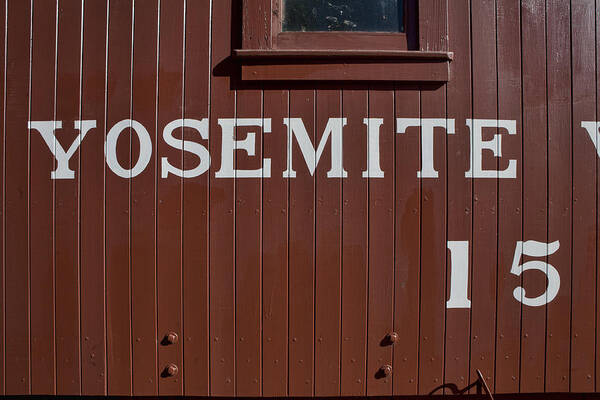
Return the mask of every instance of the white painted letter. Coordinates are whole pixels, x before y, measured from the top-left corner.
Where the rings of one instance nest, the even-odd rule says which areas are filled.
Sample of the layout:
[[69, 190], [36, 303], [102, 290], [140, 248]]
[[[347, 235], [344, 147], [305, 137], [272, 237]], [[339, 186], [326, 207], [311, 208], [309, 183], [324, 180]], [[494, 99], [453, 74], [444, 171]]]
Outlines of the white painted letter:
[[554, 253], [559, 250], [560, 244], [558, 240], [549, 244], [530, 240], [525, 242], [517, 241], [512, 267], [510, 272], [515, 275], [519, 276], [524, 272], [530, 270], [537, 270], [546, 274], [548, 283], [547, 290], [539, 296], [534, 298], [526, 297], [526, 293], [524, 287], [518, 287], [514, 289], [513, 296], [516, 300], [528, 306], [537, 307], [550, 303], [557, 296], [560, 286], [560, 276], [557, 270], [551, 265], [545, 262], [537, 260], [529, 261], [519, 265], [522, 255], [533, 257], [545, 257]]
[[471, 302], [468, 298], [468, 281], [469, 267], [468, 263], [469, 241], [448, 241], [447, 246], [450, 251], [451, 257], [450, 295], [450, 297], [447, 302], [447, 308], [471, 308]]
[[[142, 173], [150, 161], [152, 153], [152, 142], [149, 133], [142, 124], [134, 120], [126, 119], [115, 124], [110, 130], [107, 135], [105, 146], [106, 162], [110, 169], [118, 176], [124, 178], [132, 178]], [[118, 161], [116, 153], [116, 148], [118, 139], [123, 130], [127, 128], [133, 129], [137, 134], [140, 144], [140, 153], [136, 165], [131, 169], [126, 169], [122, 168]]]
[[311, 175], [313, 175], [319, 160], [324, 150], [327, 140], [331, 135], [331, 168], [327, 174], [327, 178], [344, 178], [349, 175], [343, 168], [343, 128], [347, 123], [347, 118], [330, 118], [326, 126], [323, 134], [316, 150], [314, 148], [301, 118], [284, 118], [283, 122], [288, 128], [288, 137], [287, 156], [288, 166], [287, 170], [283, 172], [283, 177], [288, 178], [296, 178], [296, 172], [293, 168], [292, 161], [292, 147], [293, 137], [295, 136], [307, 166]]
[[446, 129], [447, 134], [455, 134], [455, 119], [413, 118], [397, 118], [397, 133], [403, 134], [408, 127], [421, 127], [421, 155], [422, 161], [421, 170], [417, 172], [417, 177], [422, 178], [438, 178], [438, 172], [434, 167], [434, 130], [436, 127]]
[[593, 144], [596, 149], [598, 155], [600, 158], [600, 149], [598, 145], [598, 131], [600, 127], [600, 122], [598, 121], [582, 121], [581, 124], [582, 127], [585, 128]]
[[367, 157], [367, 170], [362, 173], [363, 178], [384, 178], [384, 173], [381, 169], [380, 164], [380, 128], [384, 121], [383, 119], [377, 118], [365, 118], [363, 121], [367, 128], [368, 132]]
[[174, 130], [178, 128], [192, 128], [199, 132], [202, 139], [208, 139], [208, 119], [206, 117], [200, 121], [195, 119], [179, 119], [171, 122], [163, 129], [163, 138], [167, 144], [174, 148], [185, 151], [191, 152], [200, 158], [200, 162], [197, 167], [187, 170], [182, 170], [171, 165], [166, 157], [161, 158], [162, 167], [161, 178], [167, 178], [169, 173], [185, 178], [191, 178], [199, 176], [206, 172], [210, 166], [210, 154], [204, 146], [198, 143], [173, 137]]
[[235, 150], [245, 150], [249, 156], [255, 156], [256, 153], [255, 132], [249, 132], [245, 140], [235, 140], [235, 135], [234, 128], [239, 126], [246, 127], [258, 126], [263, 128], [263, 133], [271, 133], [271, 119], [267, 118], [263, 119], [259, 118], [238, 118], [236, 119], [219, 119], [217, 123], [221, 126], [222, 132], [222, 142], [221, 169], [215, 173], [215, 178], [258, 178], [271, 176], [271, 159], [263, 159], [263, 168], [252, 170], [242, 170], [234, 169], [234, 160]]
[[51, 179], [74, 179], [74, 171], [69, 168], [69, 160], [74, 154], [89, 131], [96, 127], [96, 120], [88, 120], [80, 121], [78, 120], [74, 122], [74, 128], [80, 132], [66, 152], [54, 135], [55, 129], [62, 129], [62, 121], [28, 121], [28, 129], [35, 129], [40, 133], [46, 144], [57, 161], [57, 166], [56, 170], [51, 172]]
[[495, 170], [483, 170], [482, 161], [482, 154], [484, 149], [491, 150], [495, 157], [502, 157], [501, 144], [501, 138], [500, 134], [495, 134], [491, 140], [482, 140], [482, 132], [483, 128], [507, 129], [509, 135], [516, 135], [516, 120], [503, 120], [467, 119], [465, 124], [469, 127], [471, 134], [471, 154], [472, 164], [469, 170], [465, 173], [465, 177], [470, 178], [516, 178], [517, 161], [513, 159], [509, 160], [509, 164], [507, 169], [501, 171]]

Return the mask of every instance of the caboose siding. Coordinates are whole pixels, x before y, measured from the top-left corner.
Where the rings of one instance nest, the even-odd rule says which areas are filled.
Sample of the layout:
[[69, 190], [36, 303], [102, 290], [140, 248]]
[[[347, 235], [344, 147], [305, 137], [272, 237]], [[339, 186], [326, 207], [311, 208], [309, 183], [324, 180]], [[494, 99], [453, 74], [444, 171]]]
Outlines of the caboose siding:
[[[600, 381], [598, 231], [598, 145], [600, 5], [591, 0], [422, 0], [420, 50], [453, 52], [448, 83], [352, 82], [246, 82], [231, 51], [240, 47], [268, 49], [273, 39], [252, 30], [272, 17], [268, 0], [253, 11], [232, 0], [54, 0], [4, 0], [0, 15], [2, 119], [1, 139], [2, 241], [0, 373], [0, 394], [247, 396], [370, 396], [448, 394], [473, 382], [479, 369], [495, 393], [595, 392]], [[544, 277], [556, 268], [561, 284], [555, 299], [549, 290], [536, 306], [525, 304], [557, 283]], [[204, 146], [201, 150], [181, 146], [181, 139]], [[254, 12], [246, 26], [242, 41], [242, 15]], [[202, 160], [209, 170], [189, 173]], [[64, 155], [82, 132], [73, 154]], [[495, 158], [491, 149], [493, 135], [498, 135]], [[399, 334], [393, 346], [386, 335]], [[57, 127], [52, 137], [43, 127]]]

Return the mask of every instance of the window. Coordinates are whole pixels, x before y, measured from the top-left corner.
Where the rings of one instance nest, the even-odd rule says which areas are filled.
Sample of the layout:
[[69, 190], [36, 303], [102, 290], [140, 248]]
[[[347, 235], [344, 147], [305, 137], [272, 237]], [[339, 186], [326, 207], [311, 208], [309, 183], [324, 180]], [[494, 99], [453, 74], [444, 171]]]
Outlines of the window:
[[370, 1], [360, 0], [283, 0], [283, 31], [301, 32], [310, 31], [346, 31], [369, 32], [405, 32], [404, 15], [404, 0], [374, 0]]
[[416, 50], [418, 45], [417, 14], [417, 0], [271, 0], [273, 12], [271, 30], [272, 48], [285, 49], [301, 49], [376, 50]]
[[452, 56], [447, 50], [447, 11], [449, 0], [242, 0], [243, 25], [242, 30], [243, 48], [235, 50], [234, 54], [240, 64], [242, 80], [275, 80], [351, 81], [446, 82], [449, 76], [449, 66]]

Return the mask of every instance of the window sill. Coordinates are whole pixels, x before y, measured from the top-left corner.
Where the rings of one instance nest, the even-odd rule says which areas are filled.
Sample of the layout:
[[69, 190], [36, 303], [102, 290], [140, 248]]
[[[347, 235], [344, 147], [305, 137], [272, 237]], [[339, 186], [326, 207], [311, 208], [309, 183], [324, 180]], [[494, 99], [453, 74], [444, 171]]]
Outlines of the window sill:
[[316, 50], [272, 49], [267, 50], [257, 49], [239, 49], [234, 51], [235, 58], [241, 67], [241, 79], [247, 81], [377, 81], [412, 82], [447, 82], [449, 78], [449, 65], [454, 54], [450, 52], [410, 51], [402, 50]]

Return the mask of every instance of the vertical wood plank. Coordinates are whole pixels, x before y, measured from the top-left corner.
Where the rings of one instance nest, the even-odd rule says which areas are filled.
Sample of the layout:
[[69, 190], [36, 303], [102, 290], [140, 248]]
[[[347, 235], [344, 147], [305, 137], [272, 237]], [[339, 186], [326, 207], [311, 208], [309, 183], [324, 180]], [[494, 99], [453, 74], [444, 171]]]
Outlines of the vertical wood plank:
[[547, 2], [546, 14], [548, 18], [547, 25], [548, 117], [548, 242], [560, 240], [560, 250], [548, 257], [548, 263], [558, 269], [561, 279], [561, 285], [558, 295], [547, 307], [546, 358], [546, 380], [545, 392], [565, 392], [569, 390], [571, 293], [571, 240], [572, 230], [571, 207], [572, 185], [571, 110], [571, 91], [570, 76], [571, 70], [570, 41], [565, 39], [570, 37], [570, 6], [568, 2]]
[[[106, 275], [107, 363], [108, 395], [132, 395], [131, 341], [130, 253], [130, 187], [129, 180], [119, 176], [107, 166], [105, 174], [105, 193]], [[118, 122], [131, 117], [131, 70], [132, 0], [117, 0], [109, 2], [108, 47], [107, 104], [106, 129], [108, 133]], [[114, 151], [121, 168], [128, 170], [132, 167], [130, 149], [133, 131], [129, 125], [120, 134], [118, 143]]]
[[[393, 386], [393, 395], [414, 395], [418, 393], [420, 305], [421, 237], [420, 215], [421, 211], [421, 182], [415, 171], [420, 169], [420, 128], [411, 126], [404, 134], [395, 137], [395, 233], [394, 312], [394, 331], [398, 333], [398, 345], [394, 345]], [[405, 87], [395, 92], [396, 118], [420, 118], [420, 93], [417, 87]]]
[[428, 51], [441, 51], [446, 50], [448, 45], [447, 28], [447, 18], [448, 0], [419, 0], [419, 45], [421, 50]]
[[[184, 180], [183, 187], [183, 305], [184, 331], [182, 337], [184, 341], [184, 395], [207, 396], [209, 392], [209, 346], [208, 281], [208, 173], [198, 177]], [[210, 59], [210, 0], [186, 1], [185, 81], [184, 118], [206, 119], [209, 115]], [[185, 139], [201, 143], [208, 149], [208, 142], [200, 138], [197, 131], [184, 130]], [[185, 151], [183, 162], [185, 170], [194, 168], [198, 162], [197, 157]]]
[[88, 133], [80, 149], [80, 231], [81, 311], [82, 395], [106, 395], [107, 386], [106, 355], [105, 272], [104, 221], [105, 215], [104, 180], [105, 176], [104, 141], [106, 133], [105, 114], [107, 6], [104, 2], [84, 2], [83, 50], [82, 69], [82, 120], [96, 120], [96, 128]]
[[289, 92], [281, 90], [264, 90], [263, 117], [272, 119], [272, 132], [263, 138], [263, 147], [264, 157], [272, 159], [272, 177], [263, 181], [263, 277], [262, 288], [263, 294], [262, 317], [263, 337], [262, 396], [287, 396], [288, 379], [288, 285], [289, 191], [289, 179], [283, 177], [281, 171], [286, 171], [288, 162], [286, 154], [288, 132], [282, 120], [289, 116]]
[[[260, 368], [262, 364], [261, 355], [261, 301], [262, 261], [261, 257], [262, 207], [262, 178], [245, 178], [241, 176], [244, 170], [257, 170], [263, 168], [262, 155], [263, 126], [237, 127], [234, 134], [235, 140], [242, 140], [254, 137], [254, 156], [239, 150], [235, 151], [235, 169], [240, 172], [236, 172], [236, 211], [235, 246], [236, 264], [235, 277], [236, 299], [236, 396], [261, 396]], [[240, 90], [237, 95], [236, 112], [236, 120], [247, 118], [256, 118], [262, 116], [262, 92], [258, 90]]]
[[[55, 251], [56, 273], [56, 356], [57, 392], [66, 395], [76, 395], [81, 393], [80, 343], [79, 292], [79, 176], [76, 172], [75, 178], [56, 180], [55, 185]], [[80, 116], [80, 102], [81, 2], [77, 0], [60, 0], [58, 18], [58, 53], [56, 91], [56, 118], [63, 121], [63, 129], [58, 131], [57, 141], [66, 149], [75, 139], [80, 131], [73, 129], [74, 123]], [[77, 151], [70, 160], [73, 168], [78, 170], [79, 155]]]
[[[171, 173], [165, 176], [162, 168], [165, 159], [175, 168], [183, 168], [182, 151], [170, 146], [163, 140], [157, 139], [157, 151], [161, 158], [160, 174], [157, 178], [157, 284], [158, 292], [157, 297], [158, 305], [157, 338], [160, 343], [158, 354], [158, 372], [161, 376], [159, 383], [159, 395], [183, 395], [183, 374], [181, 370], [176, 375], [170, 376], [166, 373], [166, 369], [171, 363], [181, 369], [183, 365], [182, 340], [172, 344], [164, 340], [171, 331], [181, 336], [182, 328], [182, 198], [182, 178]], [[160, 2], [158, 85], [158, 138], [164, 135], [163, 129], [172, 121], [183, 117], [184, 54], [184, 0]]]
[[7, 1], [6, 58], [11, 61], [6, 63], [5, 90], [5, 183], [5, 206], [4, 233], [5, 237], [4, 282], [5, 333], [11, 334], [4, 336], [5, 356], [5, 394], [30, 394], [29, 311], [29, 288], [28, 241], [28, 212], [27, 205], [29, 200], [28, 181], [29, 164], [28, 155], [28, 135], [24, 121], [28, 120], [29, 84], [29, 55], [30, 1], [14, 2]]
[[271, 20], [272, 0], [255, 0], [251, 2], [243, 2], [243, 22], [242, 26], [243, 36], [243, 44], [244, 48], [266, 49], [271, 47], [272, 36], [271, 33]]
[[[494, 368], [496, 320], [497, 236], [497, 197], [498, 173], [494, 173], [495, 178], [473, 178], [473, 211], [472, 268], [471, 311], [471, 337], [470, 364], [471, 368], [469, 383], [477, 380], [476, 369], [480, 369], [489, 386], [494, 389]], [[497, 66], [495, 42], [496, 38], [496, 9], [494, 0], [472, 2], [472, 27], [473, 119], [497, 119]], [[489, 156], [489, 152], [482, 155], [482, 170], [505, 170], [508, 166], [508, 161]], [[505, 135], [507, 131], [493, 128], [484, 128], [485, 134]], [[474, 165], [475, 155], [471, 154], [471, 171], [478, 167]], [[475, 132], [474, 122], [470, 134]]]
[[[369, 271], [367, 341], [367, 396], [383, 396], [392, 394], [392, 376], [385, 376], [382, 367], [389, 365], [393, 367], [393, 347], [387, 335], [393, 332], [394, 282], [394, 191], [389, 189], [394, 187], [394, 164], [395, 114], [394, 91], [383, 88], [369, 90], [369, 118], [381, 118], [383, 123], [379, 128], [379, 147], [374, 149], [369, 142], [362, 151], [366, 156], [365, 160], [370, 160], [373, 154], [378, 154], [383, 177], [376, 176], [376, 171], [370, 171], [369, 177], [362, 176], [363, 179], [368, 179], [369, 203], [369, 214], [368, 259]], [[377, 120], [369, 124], [379, 124]], [[370, 127], [364, 126], [365, 131]]]
[[[6, 103], [6, 77], [7, 35], [7, 22], [6, 18], [7, 14], [7, 2], [5, 1], [0, 3], [1, 7], [0, 14], [0, 25], [3, 29], [0, 33], [0, 41], [3, 45], [0, 66], [0, 75], [3, 81], [0, 87], [0, 93], [3, 103], [0, 109], [0, 116], [2, 123], [0, 127], [1, 136], [0, 152], [3, 165], [0, 177], [0, 181], [2, 197], [2, 205], [0, 208], [2, 227], [0, 231], [0, 238], [3, 244], [1, 247], [0, 254], [1, 259], [0, 264], [0, 298], [2, 299], [0, 309], [0, 332], [5, 338], [6, 318], [6, 289], [6, 273], [5, 240], [6, 234], [5, 204], [6, 170], [4, 166], [5, 159]], [[6, 363], [6, 340], [0, 340], [0, 394], [4, 395], [6, 387], [6, 371], [5, 367]]]
[[[218, 124], [218, 118], [235, 118], [235, 92], [230, 90], [230, 78], [225, 74], [215, 74], [215, 66], [223, 67], [222, 63], [231, 53], [231, 29], [224, 29], [220, 23], [212, 23], [212, 53], [211, 68], [213, 72], [211, 83], [211, 118], [209, 148], [211, 154], [210, 187], [209, 221], [210, 231], [210, 245], [209, 252], [210, 268], [209, 272], [210, 314], [210, 387], [212, 396], [235, 396], [235, 335], [234, 250], [234, 181], [230, 179], [217, 179], [214, 175], [221, 165], [221, 130]], [[230, 21], [232, 17], [232, 7], [231, 0], [212, 2], [212, 21]]]
[[592, 243], [597, 243], [597, 232], [596, 219], [589, 216], [597, 214], [596, 193], [591, 189], [597, 181], [596, 162], [597, 158], [587, 132], [581, 126], [582, 121], [596, 121], [596, 89], [590, 84], [596, 77], [594, 69], [595, 55], [595, 18], [594, 2], [576, 0], [571, 2], [572, 73], [573, 131], [573, 232], [572, 255], [571, 354], [570, 390], [574, 392], [594, 392], [595, 358], [595, 305], [589, 294], [595, 292], [596, 264], [595, 256], [590, 254]]
[[[600, 0], [595, 0], [595, 19], [596, 23], [595, 28], [596, 34], [595, 38], [596, 58], [596, 120], [600, 119], [600, 42]], [[595, 387], [597, 391], [600, 386], [600, 335], [597, 334], [600, 332], [600, 268], [597, 268], [596, 285], [596, 366]], [[600, 259], [600, 246], [596, 243], [596, 256], [597, 264]], [[597, 233], [600, 226], [600, 215], [598, 212], [596, 225]], [[597, 163], [596, 172], [600, 171], [600, 156], [595, 163]], [[598, 193], [597, 195], [597, 211], [600, 206], [599, 202]], [[600, 139], [600, 132], [597, 132], [597, 140]], [[599, 189], [597, 186], [597, 193]]]
[[[316, 202], [315, 207], [315, 368], [315, 396], [335, 396], [340, 394], [340, 358], [341, 302], [341, 194], [342, 178], [327, 178], [327, 172], [331, 167], [331, 149], [333, 144], [329, 143], [324, 150], [315, 171], [316, 178], [315, 189]], [[316, 97], [316, 134], [315, 147], [320, 143], [329, 118], [341, 118], [341, 96], [339, 90], [318, 90]]]
[[[315, 213], [314, 178], [307, 169], [304, 159], [295, 139], [291, 143], [292, 151], [291, 163], [298, 176], [290, 179], [289, 210], [290, 214], [289, 225], [289, 325], [289, 353], [288, 367], [289, 373], [288, 396], [312, 396], [314, 392], [314, 270], [315, 263], [314, 248], [314, 225]], [[315, 144], [315, 92], [311, 90], [292, 90], [290, 94], [290, 118], [301, 118], [311, 139]]]
[[523, 165], [522, 142], [523, 135], [521, 119], [521, 56], [520, 5], [512, 1], [497, 0], [497, 15], [498, 99], [498, 119], [516, 120], [517, 135], [504, 135], [502, 141], [502, 153], [504, 158], [517, 160], [517, 177], [513, 179], [501, 179], [498, 184], [498, 268], [497, 309], [495, 387], [496, 393], [518, 393], [520, 380], [521, 305], [513, 296], [514, 288], [520, 286], [522, 278], [509, 273], [514, 256], [516, 242], [522, 240], [522, 187]]
[[[422, 178], [421, 217], [421, 277], [420, 290], [422, 294], [420, 306], [419, 381], [418, 390], [419, 394], [428, 394], [440, 385], [443, 380], [444, 354], [444, 343], [446, 275], [446, 135], [446, 129], [435, 129], [433, 156], [435, 165], [439, 178]], [[424, 88], [421, 92], [421, 118], [439, 118], [446, 115], [446, 90], [444, 86], [437, 88]]]
[[343, 199], [342, 264], [342, 331], [341, 390], [343, 396], [364, 396], [366, 392], [367, 310], [368, 282], [368, 191], [367, 180], [362, 178], [362, 173], [366, 168], [366, 160], [364, 156], [367, 141], [362, 120], [368, 116], [368, 91], [353, 88], [343, 91], [342, 106], [343, 114], [349, 117], [345, 130], [344, 141], [343, 165], [349, 176], [344, 179], [342, 187]]
[[[30, 130], [30, 181], [31, 185], [30, 212], [31, 311], [31, 394], [56, 394], [55, 378], [54, 301], [54, 268], [53, 251], [54, 239], [51, 233], [53, 229], [53, 183], [50, 177], [50, 171], [54, 170], [54, 162], [52, 154], [38, 131]], [[54, 121], [54, 97], [56, 29], [56, 2], [38, 2], [33, 3], [33, 18], [31, 88], [30, 121]]]
[[[547, 241], [547, 155], [546, 58], [540, 47], [546, 43], [545, 29], [546, 25], [545, 8], [545, 1], [537, 0], [527, 0], [522, 2], [522, 38], [523, 54], [528, 54], [523, 59], [523, 190], [523, 240]], [[546, 307], [535, 307], [523, 306], [522, 311], [521, 365], [520, 392], [543, 392], [544, 386]], [[543, 293], [547, 284], [544, 275], [525, 272], [522, 278], [523, 288], [532, 295]]]
[[[262, 264], [262, 178], [246, 178], [238, 177], [236, 172], [235, 248], [236, 262], [235, 272], [236, 304], [236, 396], [260, 396], [262, 392], [261, 372], [262, 364], [261, 338]], [[270, 36], [269, 29], [271, 0], [260, 0], [251, 4], [244, 3], [242, 16], [243, 45], [249, 48], [267, 48]], [[262, 168], [263, 144], [264, 125], [260, 127], [237, 127], [234, 135], [236, 140], [242, 140], [252, 134], [254, 138], [255, 157], [251, 158], [239, 151], [235, 151], [235, 169], [240, 170], [254, 170]], [[240, 90], [236, 99], [236, 118], [256, 118], [263, 115], [263, 99], [261, 90]]]
[[[449, 49], [455, 53], [455, 60], [450, 64], [452, 78], [447, 87], [448, 106], [448, 118], [455, 119], [456, 135], [448, 137], [448, 185], [447, 189], [448, 217], [447, 229], [448, 241], [468, 241], [472, 247], [472, 181], [464, 177], [471, 163], [470, 146], [470, 133], [464, 121], [472, 115], [471, 89], [471, 23], [470, 18], [471, 8], [469, 0], [454, 1], [448, 11]], [[459, 308], [446, 308], [446, 318], [444, 384], [454, 384], [461, 389], [467, 386], [469, 378], [470, 330], [471, 309]], [[450, 276], [451, 260], [449, 251], [447, 257], [447, 276]], [[469, 272], [468, 285], [468, 294], [472, 289], [471, 274]], [[446, 299], [450, 299], [450, 282], [446, 286]], [[472, 267], [471, 251], [467, 257], [468, 266]]]
[[[157, 315], [156, 298], [156, 246], [155, 215], [157, 160], [160, 154], [155, 153], [142, 173], [131, 180], [131, 322], [132, 344], [132, 395], [158, 395], [157, 335], [156, 328]], [[132, 79], [132, 118], [142, 124], [150, 134], [153, 151], [156, 153], [157, 133], [156, 109], [157, 85], [157, 56], [158, 1], [154, 1], [134, 4], [134, 17]], [[139, 153], [139, 142], [134, 135], [131, 140], [131, 160], [137, 160]]]

